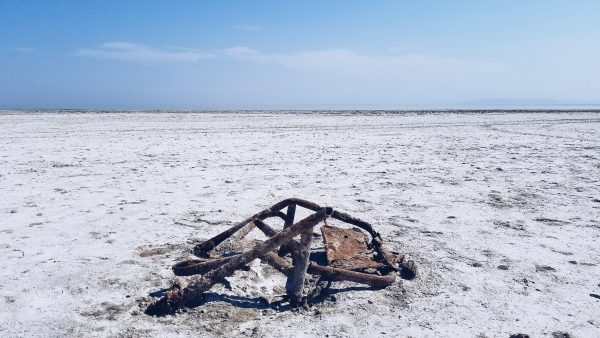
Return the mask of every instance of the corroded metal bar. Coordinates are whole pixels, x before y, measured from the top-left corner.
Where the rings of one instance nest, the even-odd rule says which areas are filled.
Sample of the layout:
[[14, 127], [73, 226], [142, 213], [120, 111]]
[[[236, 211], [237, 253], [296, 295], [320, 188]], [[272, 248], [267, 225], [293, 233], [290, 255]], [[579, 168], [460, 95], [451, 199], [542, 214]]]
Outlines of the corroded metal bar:
[[271, 237], [280, 232], [276, 230], [271, 227], [267, 224], [260, 220], [254, 220], [256, 227], [264, 233], [266, 237]]
[[156, 315], [161, 315], [172, 313], [178, 309], [187, 305], [200, 297], [215, 284], [224, 278], [234, 273], [240, 266], [244, 265], [257, 258], [263, 256], [306, 230], [310, 229], [331, 215], [334, 210], [330, 208], [324, 208], [296, 223], [272, 237], [263, 242], [256, 245], [254, 249], [245, 252], [238, 256], [235, 256], [220, 267], [209, 272], [197, 280], [191, 283], [185, 288], [175, 293], [167, 295], [149, 306], [146, 311], [147, 314]]
[[[354, 217], [342, 212], [334, 211], [332, 215], [332, 218], [351, 224], [363, 229], [369, 233], [373, 238], [380, 237], [380, 234], [374, 230], [371, 224], [360, 219]], [[321, 206], [315, 203], [305, 200], [297, 198], [289, 198], [284, 200], [273, 205], [269, 210], [280, 210], [291, 205], [297, 205], [310, 210], [314, 211], [318, 210], [322, 208]]]
[[383, 241], [379, 238], [373, 238], [371, 243], [376, 252], [379, 254], [384, 262], [393, 269], [397, 271], [400, 269], [397, 262], [397, 257], [391, 253], [383, 246]]
[[394, 272], [383, 276], [347, 270], [345, 269], [322, 266], [311, 262], [308, 267], [307, 272], [314, 275], [320, 275], [324, 280], [339, 281], [344, 280], [369, 285], [375, 287], [385, 287], [394, 283], [398, 274]]
[[[279, 252], [279, 256], [283, 257], [286, 253], [291, 252], [296, 252], [300, 249], [300, 245], [297, 241], [292, 239], [281, 246]], [[255, 222], [257, 228], [263, 232], [267, 237], [271, 237], [275, 235], [279, 232], [271, 227], [267, 224], [257, 219]]]
[[342, 212], [334, 211], [332, 218], [351, 224], [363, 229], [369, 233], [373, 238], [380, 237], [380, 234], [374, 230], [371, 224], [360, 219], [354, 217]]
[[310, 248], [311, 246], [313, 235], [313, 228], [309, 228], [301, 234], [300, 243], [300, 250], [295, 251], [295, 262], [293, 274], [289, 276], [286, 285], [287, 294], [291, 297], [291, 302], [295, 304], [299, 303], [302, 297], [305, 278], [306, 273], [309, 263]]
[[315, 203], [305, 200], [297, 198], [289, 198], [279, 202], [272, 206], [269, 210], [280, 210], [292, 204], [295, 204], [310, 210], [315, 211], [316, 211], [322, 208], [322, 207]]
[[[255, 228], [255, 224], [251, 221], [244, 226], [228, 238], [227, 238], [211, 250], [220, 256], [225, 253], [230, 252], [235, 252], [242, 251], [239, 246], [246, 236]], [[207, 257], [211, 255], [211, 252], [206, 252]]]
[[[393, 272], [389, 274], [382, 276], [367, 273], [357, 272], [339, 268], [325, 267], [312, 262], [308, 266], [307, 273], [321, 276], [323, 280], [338, 281], [349, 281], [376, 287], [385, 287], [394, 283], [397, 277], [397, 273]], [[260, 258], [277, 270], [289, 276], [293, 273], [294, 267], [285, 259], [271, 253], [271, 255], [266, 259]]]
[[219, 267], [230, 260], [233, 256], [228, 257], [206, 260], [188, 260], [177, 263], [171, 268], [176, 276], [189, 276], [197, 274], [203, 274], [208, 272]]
[[253, 216], [241, 222], [221, 233], [207, 240], [196, 245], [193, 250], [194, 255], [201, 257], [207, 257], [209, 252], [221, 243], [241, 229], [247, 224], [253, 220]]
[[279, 256], [273, 252], [270, 252], [259, 258], [264, 262], [268, 264], [280, 272], [287, 276], [291, 275], [293, 272], [293, 267], [286, 259]]
[[292, 225], [294, 222], [296, 208], [296, 204], [290, 204], [287, 208], [287, 212], [285, 221], [284, 225], [284, 229]]
[[287, 217], [287, 215], [278, 210], [274, 210], [266, 209], [241, 222], [219, 234], [207, 240], [196, 245], [193, 250], [194, 255], [201, 257], [208, 257], [208, 253], [221, 243], [226, 240], [237, 232], [244, 228], [247, 224], [256, 219], [260, 219], [261, 220], [272, 217], [279, 217], [285, 220]]

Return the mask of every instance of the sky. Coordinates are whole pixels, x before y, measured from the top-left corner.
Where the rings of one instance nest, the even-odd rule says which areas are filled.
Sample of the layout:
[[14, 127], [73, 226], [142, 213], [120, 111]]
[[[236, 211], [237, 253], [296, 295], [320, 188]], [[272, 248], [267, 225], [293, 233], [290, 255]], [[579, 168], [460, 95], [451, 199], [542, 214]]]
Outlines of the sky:
[[600, 105], [600, 0], [490, 0], [486, 1], [396, 0], [261, 1], [109, 0], [84, 1], [50, 0], [0, 0], [0, 109], [417, 109], [514, 105]]

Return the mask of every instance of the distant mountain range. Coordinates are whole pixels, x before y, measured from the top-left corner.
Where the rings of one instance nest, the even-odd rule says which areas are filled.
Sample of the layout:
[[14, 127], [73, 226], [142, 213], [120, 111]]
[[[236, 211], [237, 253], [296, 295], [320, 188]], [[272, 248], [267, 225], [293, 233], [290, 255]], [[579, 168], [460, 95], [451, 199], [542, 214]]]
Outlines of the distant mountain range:
[[600, 108], [600, 102], [595, 102], [591, 101], [587, 102], [583, 101], [565, 100], [539, 99], [507, 99], [509, 98], [495, 99], [490, 98], [488, 99], [481, 99], [469, 101], [458, 105], [468, 107], [487, 108], [546, 108], [544, 107], [553, 108]]

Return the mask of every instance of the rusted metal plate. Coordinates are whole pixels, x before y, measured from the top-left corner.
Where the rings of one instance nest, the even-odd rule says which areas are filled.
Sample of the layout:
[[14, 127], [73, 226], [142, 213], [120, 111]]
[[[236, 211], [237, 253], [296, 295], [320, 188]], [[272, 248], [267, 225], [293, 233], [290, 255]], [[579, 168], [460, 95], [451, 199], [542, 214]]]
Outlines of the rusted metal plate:
[[380, 268], [383, 264], [373, 260], [373, 252], [368, 247], [369, 242], [367, 237], [361, 230], [354, 228], [346, 229], [330, 226], [322, 226], [321, 229], [325, 245], [328, 264], [333, 267], [338, 268], [342, 268], [352, 270], [358, 270], [372, 268]]

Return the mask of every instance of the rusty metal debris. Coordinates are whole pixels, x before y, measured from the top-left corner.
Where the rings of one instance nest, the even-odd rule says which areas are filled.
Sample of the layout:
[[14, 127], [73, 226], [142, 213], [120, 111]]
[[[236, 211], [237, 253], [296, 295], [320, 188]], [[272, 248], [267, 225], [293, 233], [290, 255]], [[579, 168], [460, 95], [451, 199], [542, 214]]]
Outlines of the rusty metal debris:
[[347, 229], [330, 226], [322, 226], [321, 230], [325, 244], [327, 260], [328, 265], [338, 268], [342, 268], [351, 270], [372, 269], [376, 269], [381, 268], [384, 264], [375, 260], [373, 251], [369, 249], [369, 242], [368, 238], [360, 229], [354, 228]]
[[[369, 223], [328, 207], [322, 207], [312, 202], [296, 198], [291, 198], [282, 201], [258, 213], [210, 239], [196, 245], [193, 250], [194, 255], [200, 258], [177, 263], [172, 267], [176, 276], [201, 275], [184, 286], [178, 282], [159, 300], [149, 306], [145, 312], [150, 315], [161, 315], [170, 314], [199, 300], [210, 288], [257, 258], [287, 276], [286, 291], [292, 306], [306, 305], [307, 297], [303, 295], [306, 273], [318, 276], [321, 281], [349, 281], [382, 288], [394, 284], [401, 269], [413, 278], [417, 273], [417, 265], [407, 256], [401, 256], [386, 249], [380, 236]], [[310, 259], [311, 244], [313, 240], [313, 227], [325, 222], [321, 229], [326, 249], [327, 265], [321, 265]], [[256, 241], [252, 249], [236, 253], [224, 252], [218, 247], [235, 247], [253, 228], [257, 228], [269, 238], [264, 241]], [[294, 221], [297, 206], [310, 210], [313, 214], [295, 223]], [[283, 230], [276, 230], [263, 221], [269, 218], [280, 218], [284, 221]], [[347, 229], [327, 225], [327, 219], [333, 219], [355, 226]], [[363, 231], [370, 235], [370, 241]], [[299, 241], [293, 238], [300, 236]], [[291, 260], [287, 258], [290, 253]]]

